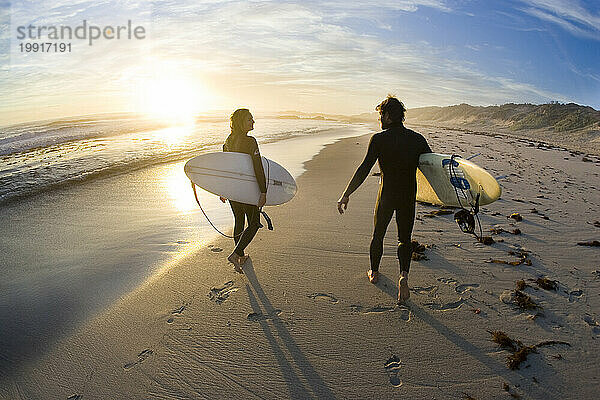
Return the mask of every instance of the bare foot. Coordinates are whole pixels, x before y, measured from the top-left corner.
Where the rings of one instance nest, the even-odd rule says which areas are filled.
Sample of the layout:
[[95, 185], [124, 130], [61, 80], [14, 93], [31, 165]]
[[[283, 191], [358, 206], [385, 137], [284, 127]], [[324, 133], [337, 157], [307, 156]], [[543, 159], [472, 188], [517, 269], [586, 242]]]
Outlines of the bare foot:
[[399, 289], [398, 294], [398, 302], [403, 302], [409, 299], [410, 295], [410, 293], [408, 283], [408, 278], [404, 277], [400, 277], [398, 285]]
[[243, 264], [239, 261], [241, 257], [234, 252], [228, 256], [227, 260], [234, 265], [234, 270], [239, 273], [243, 274], [243, 270], [242, 268]]
[[376, 284], [378, 281], [379, 273], [378, 271], [368, 270], [367, 273], [369, 281], [373, 284]]

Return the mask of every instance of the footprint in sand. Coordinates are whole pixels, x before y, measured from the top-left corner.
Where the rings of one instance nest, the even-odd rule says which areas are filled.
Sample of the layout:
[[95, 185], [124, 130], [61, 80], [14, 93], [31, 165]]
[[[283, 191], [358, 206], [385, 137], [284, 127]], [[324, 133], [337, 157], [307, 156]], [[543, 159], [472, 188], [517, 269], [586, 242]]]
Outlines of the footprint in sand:
[[370, 308], [364, 311], [365, 314], [376, 314], [386, 312], [391, 312], [395, 310], [395, 306], [385, 306], [377, 305], [375, 306]]
[[460, 308], [461, 305], [467, 301], [461, 298], [460, 299], [454, 302], [447, 303], [443, 304], [433, 303], [424, 303], [424, 305], [433, 310], [439, 311], [443, 311], [452, 310]]
[[258, 322], [267, 320], [271, 320], [278, 316], [282, 311], [278, 309], [271, 311], [271, 313], [266, 314], [253, 312], [248, 314], [247, 317], [248, 320], [254, 322]]
[[136, 361], [125, 364], [123, 367], [126, 371], [141, 363], [145, 361], [149, 356], [153, 354], [153, 351], [150, 349], [145, 349], [140, 353], [138, 354], [138, 358]]
[[170, 324], [174, 322], [174, 317], [177, 315], [181, 315], [188, 305], [187, 303], [183, 305], [176, 309], [171, 312], [172, 316], [166, 322]]
[[182, 314], [185, 309], [186, 309], [187, 305], [186, 303], [178, 308], [172, 311], [173, 316], [174, 315], [177, 315]]
[[401, 308], [400, 309], [400, 319], [401, 319], [406, 322], [409, 322], [411, 318], [411, 314], [409, 309], [403, 307]]
[[469, 284], [464, 284], [458, 285], [455, 289], [455, 290], [458, 294], [462, 294], [475, 288], [479, 287], [479, 284], [473, 283]]
[[330, 294], [320, 293], [314, 293], [307, 296], [308, 297], [314, 299], [327, 300], [334, 304], [338, 303], [338, 299], [334, 296]]
[[569, 302], [572, 302], [577, 300], [583, 295], [583, 291], [580, 289], [576, 290], [574, 290], [570, 292], [569, 293]]
[[229, 282], [224, 283], [222, 287], [219, 288], [213, 287], [208, 294], [209, 299], [220, 305], [221, 304], [228, 299], [231, 294], [239, 290], [239, 288], [233, 286], [235, 282], [231, 281], [227, 281]]
[[411, 292], [421, 295], [427, 294], [428, 296], [434, 295], [438, 288], [438, 286], [433, 285], [435, 286], [424, 287], [416, 286], [410, 289]]
[[437, 280], [443, 283], [450, 285], [456, 284], [459, 282], [452, 278], [438, 278]]
[[594, 319], [591, 315], [587, 314], [585, 314], [583, 318], [583, 320], [592, 328], [592, 332], [595, 336], [596, 335], [600, 334], [600, 323]]
[[221, 252], [224, 250], [218, 247], [212, 247], [211, 250], [213, 252]]
[[385, 370], [388, 375], [390, 383], [395, 387], [399, 387], [403, 384], [398, 375], [401, 366], [401, 362], [399, 358], [395, 355], [394, 355], [388, 359], [384, 365]]
[[407, 322], [410, 321], [411, 315], [410, 311], [407, 307], [377, 305], [369, 308], [365, 310], [363, 306], [354, 304], [350, 306], [351, 312], [365, 314], [379, 314], [387, 312], [393, 312], [400, 311], [400, 319]]

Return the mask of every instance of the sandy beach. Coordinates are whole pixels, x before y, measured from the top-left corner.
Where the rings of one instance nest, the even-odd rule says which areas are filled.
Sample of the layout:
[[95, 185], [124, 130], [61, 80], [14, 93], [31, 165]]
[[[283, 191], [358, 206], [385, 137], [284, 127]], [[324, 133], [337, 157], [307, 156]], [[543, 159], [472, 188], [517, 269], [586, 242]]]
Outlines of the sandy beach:
[[[507, 398], [541, 399], [593, 398], [599, 384], [600, 294], [599, 248], [580, 244], [599, 239], [600, 181], [600, 158], [536, 144], [524, 139], [479, 135], [433, 128], [419, 128], [435, 152], [478, 156], [473, 160], [496, 176], [504, 175], [502, 199], [482, 208], [481, 221], [485, 235], [492, 236], [496, 243], [486, 246], [460, 231], [450, 215], [431, 215], [438, 207], [418, 204], [413, 239], [426, 246], [423, 259], [413, 262], [410, 275], [411, 299], [405, 306], [396, 305], [398, 272], [394, 223], [389, 225], [379, 284], [373, 285], [367, 281], [368, 253], [378, 178], [371, 176], [350, 199], [347, 213], [340, 217], [335, 203], [365, 152], [370, 135], [344, 139], [328, 145], [303, 167], [307, 170], [298, 179], [299, 193], [290, 203], [267, 209], [276, 230], [261, 229], [247, 250], [253, 259], [245, 265], [245, 275], [236, 274], [225, 259], [232, 247], [231, 239], [219, 238], [206, 242], [198, 236], [156, 270], [149, 279], [66, 338], [54, 343], [40, 358], [23, 365], [1, 378], [0, 399], [73, 399], [327, 398], [498, 399]], [[492, 331], [502, 331], [523, 346], [537, 345], [516, 370], [508, 369], [507, 358], [511, 352], [492, 341]], [[515, 284], [524, 280], [519, 292], [528, 295], [539, 307], [523, 311], [515, 302]], [[557, 282], [556, 290], [544, 290], [534, 281], [543, 276]], [[522, 221], [509, 218], [512, 213], [520, 213]]]

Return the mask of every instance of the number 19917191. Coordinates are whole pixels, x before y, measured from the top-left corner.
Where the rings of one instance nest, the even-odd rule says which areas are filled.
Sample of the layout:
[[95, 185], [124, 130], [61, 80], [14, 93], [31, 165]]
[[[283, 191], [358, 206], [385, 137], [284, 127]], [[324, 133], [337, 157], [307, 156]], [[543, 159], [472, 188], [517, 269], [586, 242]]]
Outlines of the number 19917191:
[[42, 52], [49, 53], [51, 52], [56, 53], [60, 53], [71, 52], [71, 43], [55, 43], [47, 42], [39, 43], [34, 42], [34, 43], [19, 43], [20, 51], [28, 53], [32, 52], [37, 53], [37, 52], [44, 53]]

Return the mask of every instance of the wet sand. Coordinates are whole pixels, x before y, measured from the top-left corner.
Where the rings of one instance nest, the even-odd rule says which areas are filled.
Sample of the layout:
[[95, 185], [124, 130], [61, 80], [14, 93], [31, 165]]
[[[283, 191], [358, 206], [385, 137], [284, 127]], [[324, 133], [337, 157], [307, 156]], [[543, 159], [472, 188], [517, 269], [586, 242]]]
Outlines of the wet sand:
[[[206, 245], [218, 235], [209, 225], [196, 203], [188, 180], [183, 171], [184, 161], [177, 161], [53, 190], [4, 204], [0, 208], [0, 276], [0, 378], [26, 363], [40, 358], [55, 343], [70, 334], [120, 298], [126, 295], [163, 268], [165, 264], [183, 254]], [[295, 177], [303, 172], [303, 162], [315, 155], [324, 145], [342, 137], [361, 135], [368, 131], [363, 125], [331, 129], [314, 134], [261, 144], [261, 149], [265, 155], [284, 163]], [[230, 207], [221, 203], [216, 196], [201, 190], [198, 193], [205, 210], [215, 224], [223, 229], [229, 229], [231, 217]], [[287, 148], [294, 152], [280, 151]]]
[[[228, 238], [213, 239], [208, 245], [189, 245], [146, 282], [64, 340], [55, 344], [42, 359], [23, 366], [1, 382], [1, 398], [74, 398], [89, 399], [120, 398], [412, 398], [417, 399], [476, 398], [508, 398], [512, 395], [538, 399], [593, 398], [598, 385], [600, 268], [597, 247], [577, 245], [600, 238], [600, 228], [595, 225], [600, 207], [600, 161], [556, 148], [547, 148], [522, 140], [429, 128], [421, 130], [437, 153], [482, 154], [473, 160], [501, 179], [503, 198], [482, 209], [481, 221], [486, 236], [492, 228], [522, 232], [491, 234], [496, 243], [487, 246], [460, 232], [451, 215], [425, 216], [438, 208], [418, 204], [413, 238], [426, 245], [425, 258], [411, 264], [411, 300], [404, 306], [396, 305], [398, 270], [395, 254], [395, 226], [391, 223], [386, 237], [379, 284], [371, 285], [366, 278], [373, 209], [379, 178], [369, 177], [351, 199], [347, 213], [340, 217], [334, 204], [366, 151], [369, 136], [344, 139], [327, 147], [305, 165], [306, 171], [298, 180], [299, 193], [289, 204], [268, 209], [276, 231], [261, 230], [248, 249], [253, 260], [245, 265], [246, 275], [237, 275], [224, 259], [233, 246]], [[499, 330], [526, 346], [548, 341], [565, 342], [538, 347], [515, 371], [505, 365], [509, 352], [492, 341], [490, 332]], [[521, 290], [542, 308], [522, 310], [514, 302], [515, 283], [522, 279], [528, 286]], [[557, 291], [543, 290], [533, 281], [542, 276], [559, 282]], [[524, 218], [520, 222], [507, 217], [516, 212]]]

